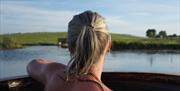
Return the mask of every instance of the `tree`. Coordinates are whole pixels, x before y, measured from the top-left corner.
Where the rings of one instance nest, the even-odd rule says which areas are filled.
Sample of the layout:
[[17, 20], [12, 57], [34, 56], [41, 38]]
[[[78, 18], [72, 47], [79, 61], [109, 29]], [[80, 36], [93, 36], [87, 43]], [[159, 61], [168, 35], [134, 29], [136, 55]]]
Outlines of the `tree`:
[[171, 35], [174, 37], [177, 37], [177, 35], [175, 34]]
[[160, 39], [161, 38], [167, 37], [166, 31], [164, 30], [163, 30], [161, 31], [160, 31], [158, 35], [159, 35]]
[[148, 29], [146, 32], [146, 36], [150, 38], [157, 36], [156, 35], [156, 30], [154, 29]]

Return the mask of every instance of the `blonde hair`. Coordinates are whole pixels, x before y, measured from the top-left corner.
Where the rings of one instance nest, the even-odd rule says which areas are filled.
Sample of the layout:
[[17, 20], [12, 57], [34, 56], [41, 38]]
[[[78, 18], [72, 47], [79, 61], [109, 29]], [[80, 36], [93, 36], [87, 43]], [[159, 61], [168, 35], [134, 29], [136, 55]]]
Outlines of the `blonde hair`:
[[67, 40], [69, 49], [70, 49], [71, 55], [71, 59], [68, 64], [67, 67], [66, 71], [66, 75], [67, 81], [70, 76], [80, 76], [88, 73], [89, 71], [89, 70], [94, 63], [96, 63], [102, 53], [104, 52], [105, 46], [109, 40], [110, 39], [110, 35], [107, 30], [107, 27], [105, 23], [105, 19], [97, 13], [95, 12], [90, 11], [86, 11], [78, 15], [75, 15], [71, 21], [69, 22], [68, 29], [68, 36]]

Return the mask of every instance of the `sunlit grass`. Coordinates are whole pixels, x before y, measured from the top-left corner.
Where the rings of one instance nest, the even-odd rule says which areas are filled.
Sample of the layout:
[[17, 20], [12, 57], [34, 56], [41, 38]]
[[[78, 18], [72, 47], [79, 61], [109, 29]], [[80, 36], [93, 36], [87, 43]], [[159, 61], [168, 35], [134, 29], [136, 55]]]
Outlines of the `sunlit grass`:
[[22, 44], [33, 44], [44, 43], [55, 44], [57, 43], [57, 39], [61, 37], [66, 37], [67, 33], [63, 32], [39, 32], [37, 33], [21, 33], [11, 34], [5, 35], [0, 35], [0, 41], [2, 44], [2, 38], [3, 36], [6, 37], [4, 36], [8, 37], [7, 36], [14, 39], [15, 40]]
[[150, 44], [180, 44], [180, 37], [168, 38], [151, 38], [141, 37], [129, 35], [117, 34], [112, 34], [112, 40], [117, 42], [130, 43], [135, 43]]
[[[35, 33], [20, 33], [10, 34], [0, 35], [0, 43], [2, 43], [2, 38], [5, 37], [9, 37], [18, 42], [18, 43], [25, 44], [38, 44], [42, 43], [47, 44], [57, 44], [58, 38], [62, 38], [67, 37], [67, 33], [65, 32], [37, 32]], [[130, 35], [120, 34], [116, 34], [112, 33], [111, 35], [112, 37], [112, 41], [114, 41], [118, 43], [130, 44], [132, 43], [137, 44], [141, 44], [145, 45], [148, 44], [165, 45], [171, 45], [178, 44], [179, 46], [180, 42], [180, 37], [170, 38], [151, 38], [141, 37]]]

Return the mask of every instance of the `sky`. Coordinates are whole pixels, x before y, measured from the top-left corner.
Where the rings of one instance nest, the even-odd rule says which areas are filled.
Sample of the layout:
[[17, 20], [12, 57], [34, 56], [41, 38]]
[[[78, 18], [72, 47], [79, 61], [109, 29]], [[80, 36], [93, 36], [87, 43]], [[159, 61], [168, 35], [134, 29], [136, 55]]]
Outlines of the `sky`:
[[13, 33], [39, 32], [62, 32], [67, 31], [68, 22], [72, 19], [73, 15], [75, 15], [87, 10], [91, 10], [97, 12], [101, 15], [105, 17], [109, 32], [114, 33], [127, 34], [139, 36], [145, 36], [146, 29], [156, 29], [157, 33], [162, 30], [166, 30], [167, 34], [172, 34], [176, 33], [176, 34], [180, 35], [180, 0], [48, 0], [0, 0], [0, 34]]

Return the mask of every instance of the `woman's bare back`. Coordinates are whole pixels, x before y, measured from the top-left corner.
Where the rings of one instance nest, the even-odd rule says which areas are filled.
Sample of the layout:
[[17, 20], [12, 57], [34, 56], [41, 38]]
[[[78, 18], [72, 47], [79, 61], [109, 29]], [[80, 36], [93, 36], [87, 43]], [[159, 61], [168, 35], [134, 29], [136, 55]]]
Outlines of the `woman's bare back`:
[[[112, 91], [109, 89], [102, 83], [97, 80], [96, 79], [96, 78], [91, 75], [89, 75], [82, 77], [79, 78], [75, 77], [70, 77], [72, 78], [68, 81], [66, 81], [65, 77], [65, 73], [64, 71], [66, 67], [65, 65], [58, 63], [52, 63], [46, 60], [42, 60], [41, 59], [37, 60], [33, 60], [28, 66], [29, 70], [32, 68], [38, 68], [33, 70], [39, 71], [37, 70], [44, 70], [43, 76], [40, 72], [38, 73], [42, 75], [42, 77], [34, 77], [32, 74], [32, 77], [38, 80], [43, 83], [45, 87], [45, 91]], [[33, 67], [36, 66], [40, 67], [42, 68]], [[39, 80], [39, 78], [43, 79], [41, 80]]]
[[73, 77], [68, 81], [66, 81], [65, 74], [64, 70], [66, 66], [62, 66], [61, 68], [58, 67], [56, 71], [57, 72], [54, 72], [49, 80], [45, 86], [45, 91], [109, 91], [111, 90], [107, 88], [102, 82], [98, 81], [95, 76], [91, 74], [83, 76], [84, 77]]

